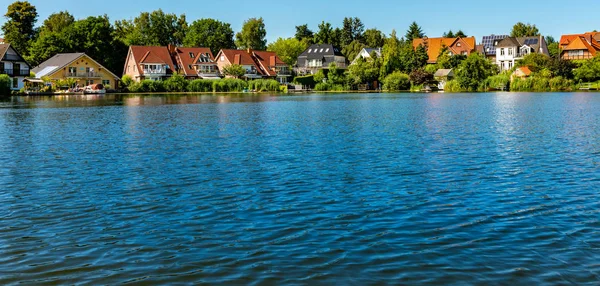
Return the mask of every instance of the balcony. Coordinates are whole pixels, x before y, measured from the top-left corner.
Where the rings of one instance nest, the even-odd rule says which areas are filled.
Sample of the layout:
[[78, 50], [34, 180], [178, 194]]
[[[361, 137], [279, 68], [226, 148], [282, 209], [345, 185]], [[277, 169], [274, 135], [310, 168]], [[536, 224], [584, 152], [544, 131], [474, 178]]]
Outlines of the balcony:
[[199, 77], [220, 77], [220, 73], [217, 71], [206, 71], [198, 70], [197, 73]]
[[0, 70], [0, 74], [5, 74], [12, 77], [17, 76], [29, 76], [30, 74], [30, 70], [23, 70], [3, 69], [4, 70]]
[[143, 72], [146, 75], [165, 75], [167, 74], [167, 70], [165, 69], [144, 69]]
[[66, 77], [73, 78], [100, 78], [101, 76], [96, 72], [67, 72], [67, 73]]

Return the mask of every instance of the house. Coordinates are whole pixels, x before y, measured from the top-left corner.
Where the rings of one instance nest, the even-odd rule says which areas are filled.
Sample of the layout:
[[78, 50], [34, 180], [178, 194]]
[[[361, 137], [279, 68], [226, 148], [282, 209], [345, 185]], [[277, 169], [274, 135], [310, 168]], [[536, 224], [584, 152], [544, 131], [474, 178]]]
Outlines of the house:
[[600, 52], [600, 32], [589, 32], [582, 34], [562, 35], [559, 43], [561, 52], [560, 58], [566, 60], [581, 60], [590, 59]]
[[216, 57], [216, 63], [222, 75], [224, 69], [229, 66], [234, 64], [242, 66], [245, 71], [244, 78], [249, 79], [271, 78], [276, 79], [281, 83], [287, 83], [288, 79], [291, 75], [288, 65], [279, 58], [275, 52], [257, 51], [250, 49], [245, 50], [223, 49], [219, 51]]
[[434, 73], [434, 77], [438, 82], [438, 89], [440, 90], [444, 90], [446, 85], [447, 81], [452, 80], [454, 77], [454, 73], [452, 69], [439, 69]]
[[62, 54], [57, 54], [36, 67], [32, 70], [35, 74], [37, 78], [47, 77], [53, 81], [70, 78], [75, 79], [78, 85], [85, 86], [95, 84], [101, 84], [107, 87], [118, 88], [119, 77], [110, 71], [93, 59], [84, 53], [66, 53]]
[[0, 74], [4, 74], [8, 75], [11, 79], [11, 90], [19, 90], [25, 86], [23, 80], [30, 75], [30, 66], [16, 50], [9, 44], [0, 44]]
[[515, 79], [516, 78], [526, 78], [530, 76], [532, 72], [531, 71], [527, 66], [517, 68], [512, 74], [511, 77], [511, 81]]
[[195, 47], [176, 47], [171, 45], [167, 47], [168, 50], [174, 63], [175, 71], [188, 79], [220, 79], [220, 76], [217, 65], [209, 48]]
[[527, 55], [533, 53], [540, 53], [549, 56], [548, 48], [543, 36], [536, 36], [534, 37], [508, 37], [502, 40], [496, 47], [496, 63], [500, 68], [501, 71], [510, 70], [515, 66], [516, 61], [521, 59]]
[[478, 52], [484, 55], [493, 62], [496, 62], [496, 48], [501, 41], [510, 36], [506, 35], [493, 35], [493, 34], [489, 36], [483, 36], [482, 38], [481, 45], [478, 45]]
[[375, 55], [379, 58], [381, 58], [382, 52], [382, 48], [363, 48], [360, 52], [355, 58], [351, 64], [351, 65], [355, 63], [359, 58], [368, 59], [370, 59], [372, 54], [375, 53]]
[[426, 47], [429, 59], [427, 63], [432, 64], [436, 64], [438, 56], [440, 55], [440, 51], [447, 46], [450, 56], [455, 55], [463, 55], [467, 56], [476, 51], [476, 42], [475, 37], [470, 37], [462, 38], [458, 37], [456, 38], [422, 38], [413, 40], [413, 48], [416, 49], [420, 46]]
[[162, 80], [171, 76], [175, 71], [175, 65], [167, 47], [153, 46], [130, 46], [128, 52], [124, 68], [123, 75], [127, 75], [137, 82], [147, 79], [154, 80]]
[[0, 38], [0, 44], [5, 44], [5, 39], [4, 38]]
[[319, 70], [328, 69], [331, 64], [335, 64], [337, 68], [344, 69], [348, 68], [347, 61], [345, 56], [341, 53], [340, 49], [330, 44], [313, 44], [298, 57], [296, 69], [297, 73], [302, 75], [309, 74], [314, 74]]

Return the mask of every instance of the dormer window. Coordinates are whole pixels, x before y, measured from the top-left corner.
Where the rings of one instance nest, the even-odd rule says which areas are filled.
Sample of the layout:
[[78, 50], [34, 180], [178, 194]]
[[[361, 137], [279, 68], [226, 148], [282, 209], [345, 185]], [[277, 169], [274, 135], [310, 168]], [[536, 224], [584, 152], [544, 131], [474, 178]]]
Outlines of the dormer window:
[[461, 47], [461, 43], [457, 43], [457, 47]]
[[329, 52], [329, 48], [328, 47], [325, 51], [326, 53]]
[[323, 48], [321, 48], [319, 52], [322, 53], [323, 53]]
[[308, 53], [311, 53], [312, 51], [312, 49], [310, 49], [309, 48]]
[[498, 45], [498, 41], [495, 41], [494, 44], [494, 46], [497, 46]]
[[189, 54], [191, 58], [195, 58], [195, 56], [193, 52], [190, 52]]

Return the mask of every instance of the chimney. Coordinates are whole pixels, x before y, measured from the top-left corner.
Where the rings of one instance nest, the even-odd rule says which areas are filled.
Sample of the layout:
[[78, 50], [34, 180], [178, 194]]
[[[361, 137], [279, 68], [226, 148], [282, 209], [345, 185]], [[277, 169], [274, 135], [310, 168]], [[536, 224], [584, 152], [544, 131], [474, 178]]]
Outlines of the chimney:
[[252, 54], [252, 49], [251, 48], [247, 48], [247, 52], [248, 54]]
[[275, 65], [276, 67], [276, 56], [270, 56], [270, 66], [274, 67]]
[[167, 46], [167, 48], [170, 54], [174, 54], [175, 53], [175, 49], [176, 47], [174, 45], [170, 44]]
[[234, 61], [233, 64], [235, 64], [240, 65], [241, 63], [241, 56], [240, 54], [236, 54], [234, 57]]

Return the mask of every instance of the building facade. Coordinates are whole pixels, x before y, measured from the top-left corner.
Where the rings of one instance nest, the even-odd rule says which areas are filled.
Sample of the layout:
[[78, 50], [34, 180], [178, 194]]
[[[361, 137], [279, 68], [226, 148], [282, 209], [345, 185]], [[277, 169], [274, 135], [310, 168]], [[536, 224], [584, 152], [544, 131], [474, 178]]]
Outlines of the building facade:
[[8, 75], [11, 79], [11, 90], [19, 90], [25, 86], [23, 80], [30, 75], [30, 71], [31, 67], [15, 49], [9, 44], [0, 44], [0, 74], [4, 74]]
[[66, 53], [56, 55], [36, 67], [32, 70], [38, 79], [44, 77], [49, 79], [54, 82], [64, 79], [74, 79], [77, 85], [81, 87], [94, 84], [101, 84], [108, 88], [118, 89], [119, 77], [110, 71], [93, 59], [84, 53]]
[[422, 38], [413, 40], [413, 48], [416, 49], [420, 46], [427, 48], [428, 58], [427, 64], [436, 64], [438, 56], [439, 56], [442, 49], [447, 48], [450, 56], [457, 55], [463, 55], [467, 56], [476, 51], [476, 42], [475, 37], [468, 37], [462, 38], [459, 37], [455, 38]]
[[582, 34], [562, 35], [559, 43], [561, 50], [560, 58], [564, 60], [585, 60], [590, 59], [596, 56], [600, 51], [600, 32], [589, 32]]
[[346, 58], [341, 52], [339, 48], [329, 44], [313, 44], [298, 57], [296, 71], [299, 75], [314, 74], [318, 71], [324, 69], [329, 69], [330, 64], [334, 64], [338, 69], [347, 69], [348, 66]]
[[549, 56], [548, 48], [545, 41], [544, 37], [540, 36], [534, 37], [508, 37], [502, 40], [496, 47], [496, 63], [499, 67], [501, 71], [510, 70], [514, 67], [517, 61], [532, 53], [540, 53]]
[[246, 71], [242, 78], [249, 79], [253, 79], [270, 78], [278, 80], [281, 83], [287, 83], [291, 73], [289, 66], [280, 59], [275, 52], [259, 51], [249, 49], [245, 50], [223, 49], [219, 51], [216, 57], [216, 62], [219, 70], [222, 76], [228, 76], [224, 74], [224, 70], [231, 65], [240, 65]]

